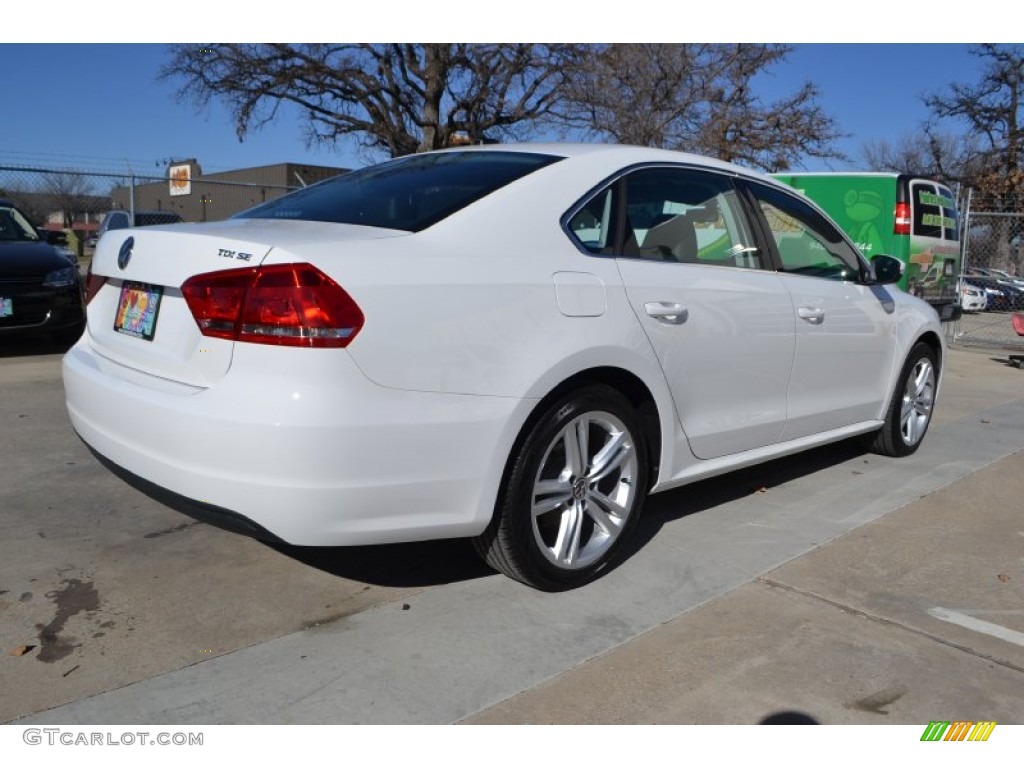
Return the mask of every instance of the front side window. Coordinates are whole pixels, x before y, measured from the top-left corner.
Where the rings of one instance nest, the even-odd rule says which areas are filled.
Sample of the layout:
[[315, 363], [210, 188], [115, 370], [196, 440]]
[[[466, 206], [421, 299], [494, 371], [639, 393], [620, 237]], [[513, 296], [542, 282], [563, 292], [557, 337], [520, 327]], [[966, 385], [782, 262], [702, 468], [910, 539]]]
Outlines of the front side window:
[[413, 155], [335, 177], [237, 214], [235, 218], [260, 218], [302, 220], [352, 224], [417, 232], [432, 225], [491, 193], [533, 172], [560, 160], [558, 156], [521, 152], [491, 151], [466, 151]]
[[823, 215], [804, 201], [775, 188], [759, 184], [750, 185], [777, 248], [783, 271], [806, 276], [841, 281], [857, 281], [863, 277], [864, 267], [855, 250]]

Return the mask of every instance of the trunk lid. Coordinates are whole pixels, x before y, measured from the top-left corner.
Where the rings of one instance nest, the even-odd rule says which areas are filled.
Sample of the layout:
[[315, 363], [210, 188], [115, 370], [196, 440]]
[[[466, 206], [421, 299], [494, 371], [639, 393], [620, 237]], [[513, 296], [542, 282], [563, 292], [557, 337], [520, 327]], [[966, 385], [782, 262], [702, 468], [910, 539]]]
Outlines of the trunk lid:
[[211, 387], [230, 369], [234, 341], [203, 336], [180, 290], [183, 283], [194, 275], [223, 270], [259, 266], [274, 248], [283, 248], [288, 261], [296, 261], [304, 243], [357, 241], [407, 234], [400, 231], [324, 223], [247, 219], [204, 224], [188, 224], [128, 229], [107, 233], [100, 241], [92, 265], [93, 275], [108, 278], [88, 306], [88, 334], [93, 350], [105, 360], [108, 373], [138, 380], [137, 372], [197, 388]]

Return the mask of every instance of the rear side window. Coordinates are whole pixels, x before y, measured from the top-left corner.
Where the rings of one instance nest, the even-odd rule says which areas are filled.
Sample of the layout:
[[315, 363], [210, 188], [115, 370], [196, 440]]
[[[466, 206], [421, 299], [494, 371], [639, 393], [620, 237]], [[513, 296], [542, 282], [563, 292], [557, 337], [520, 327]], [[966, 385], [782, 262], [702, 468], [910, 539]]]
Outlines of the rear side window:
[[610, 252], [612, 248], [613, 217], [615, 208], [615, 186], [606, 189], [591, 199], [571, 217], [567, 224], [572, 235], [585, 250], [595, 254]]
[[956, 206], [951, 192], [944, 186], [929, 182], [913, 181], [910, 186], [913, 209], [913, 234], [917, 236], [936, 238], [954, 241], [958, 241], [958, 227]]
[[[732, 181], [724, 175], [687, 168], [655, 167], [635, 170], [595, 196], [571, 215], [566, 222], [568, 233], [587, 252], [663, 262], [755, 269], [763, 268], [761, 255], [756, 247]], [[621, 217], [621, 231], [617, 245], [612, 235], [613, 221]], [[620, 211], [619, 198], [624, 200], [624, 210]]]
[[420, 231], [514, 181], [561, 159], [555, 156], [530, 153], [474, 151], [414, 155], [332, 178], [238, 214], [235, 218], [263, 218], [317, 221], [352, 224], [410, 231]]
[[625, 255], [647, 259], [696, 264], [761, 269], [762, 264], [750, 234], [731, 180], [719, 174], [687, 169], [656, 168], [640, 170], [626, 178], [626, 216], [628, 235], [624, 248]]

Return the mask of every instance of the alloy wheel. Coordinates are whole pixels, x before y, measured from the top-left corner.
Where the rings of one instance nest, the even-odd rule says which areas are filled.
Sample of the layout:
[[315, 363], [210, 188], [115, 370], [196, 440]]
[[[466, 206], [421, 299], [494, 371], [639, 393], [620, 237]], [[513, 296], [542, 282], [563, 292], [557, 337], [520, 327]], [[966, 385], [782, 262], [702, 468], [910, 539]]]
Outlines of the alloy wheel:
[[638, 486], [638, 460], [634, 438], [621, 420], [611, 413], [595, 411], [576, 416], [559, 431], [546, 450], [533, 485], [531, 515], [533, 532], [537, 546], [547, 560], [557, 567], [572, 570], [584, 568], [601, 558], [613, 545], [626, 525], [635, 506]]
[[907, 445], [916, 445], [923, 437], [932, 413], [935, 391], [935, 371], [930, 359], [920, 358], [908, 377], [904, 393], [901, 412], [900, 427], [903, 440]]

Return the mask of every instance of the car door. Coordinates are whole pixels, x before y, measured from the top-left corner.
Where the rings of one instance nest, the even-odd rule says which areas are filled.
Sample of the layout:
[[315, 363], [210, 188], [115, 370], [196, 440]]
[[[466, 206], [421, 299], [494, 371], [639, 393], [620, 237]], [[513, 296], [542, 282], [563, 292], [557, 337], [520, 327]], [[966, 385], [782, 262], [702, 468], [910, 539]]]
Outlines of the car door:
[[839, 230], [813, 206], [788, 191], [756, 182], [748, 182], [755, 209], [775, 251], [780, 278], [791, 295], [796, 317], [796, 349], [787, 402], [787, 421], [783, 441], [879, 419], [891, 377], [897, 345], [895, 307], [889, 287], [870, 285], [868, 266]]
[[589, 215], [580, 210], [580, 231], [592, 230], [615, 209], [619, 232], [614, 247], [602, 249], [615, 255], [627, 297], [661, 364], [673, 396], [679, 418], [695, 457], [709, 459], [774, 444], [779, 440], [785, 424], [787, 392], [795, 347], [793, 310], [790, 298], [778, 275], [766, 267], [766, 257], [758, 248], [732, 178], [726, 174], [679, 167], [652, 167], [633, 170], [592, 200]]

